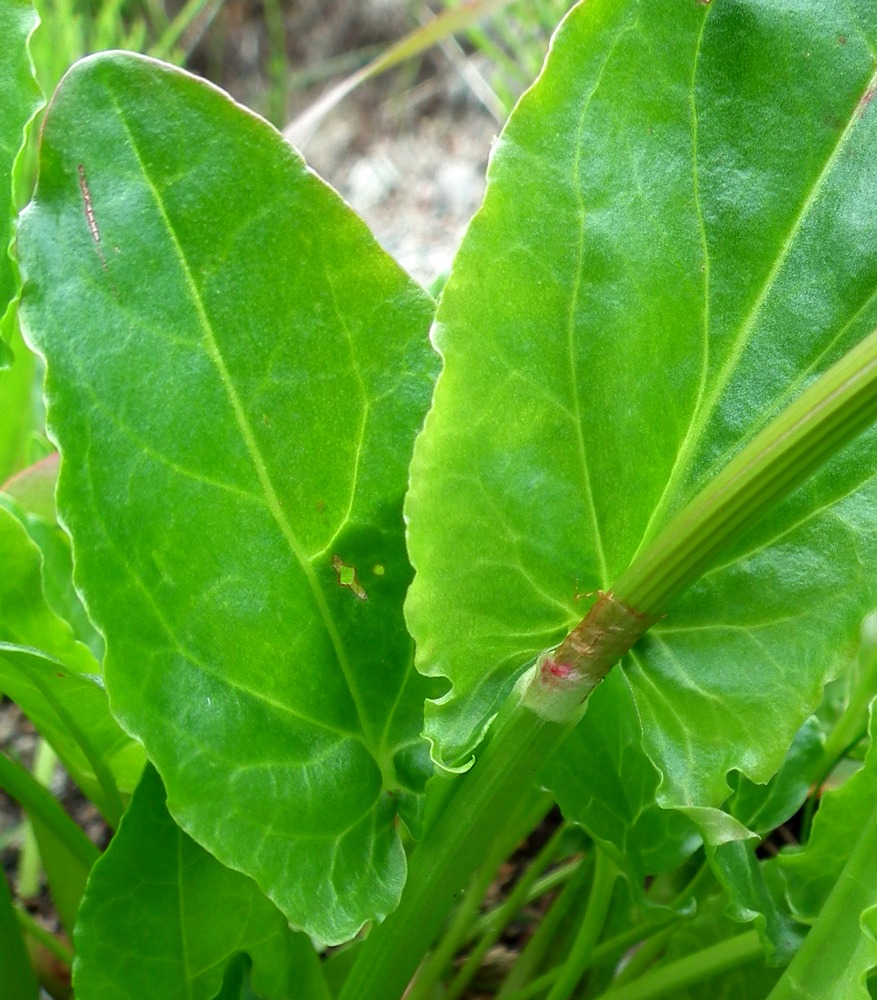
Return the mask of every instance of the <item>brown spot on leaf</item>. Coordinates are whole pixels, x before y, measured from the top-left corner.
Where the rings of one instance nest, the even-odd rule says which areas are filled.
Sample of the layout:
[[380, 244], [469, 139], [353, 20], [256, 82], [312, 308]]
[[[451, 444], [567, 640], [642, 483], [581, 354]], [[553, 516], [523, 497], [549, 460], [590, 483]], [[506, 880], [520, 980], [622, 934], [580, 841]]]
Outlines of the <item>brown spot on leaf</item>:
[[332, 557], [332, 565], [338, 577], [338, 581], [339, 585], [351, 589], [352, 591], [359, 600], [368, 600], [368, 595], [364, 588], [357, 579], [355, 566], [346, 565], [337, 554]]

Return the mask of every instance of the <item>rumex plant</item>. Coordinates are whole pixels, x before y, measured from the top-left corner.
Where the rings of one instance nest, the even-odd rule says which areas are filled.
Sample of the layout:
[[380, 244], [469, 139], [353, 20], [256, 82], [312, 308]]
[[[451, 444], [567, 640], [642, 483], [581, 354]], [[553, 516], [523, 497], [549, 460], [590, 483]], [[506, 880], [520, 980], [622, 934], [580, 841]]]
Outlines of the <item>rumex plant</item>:
[[[877, 110], [877, 8], [873, 3], [590, 0], [563, 20], [539, 79], [516, 107], [493, 151], [486, 192], [437, 304], [382, 251], [364, 225], [270, 126], [203, 82], [151, 59], [115, 52], [78, 62], [52, 97], [41, 132], [39, 187], [19, 220], [14, 248], [22, 286], [6, 317], [44, 362], [48, 433], [60, 452], [55, 509], [51, 456], [10, 479], [0, 512], [0, 540], [9, 570], [0, 593], [0, 687], [21, 704], [117, 833], [100, 861], [25, 777], [16, 793], [69, 858], [54, 868], [74, 946], [77, 997], [383, 998], [463, 995], [483, 956], [545, 877], [564, 887], [496, 993], [502, 997], [869, 997], [877, 884], [869, 865], [877, 842], [869, 705], [875, 689], [873, 636], [861, 625], [877, 602], [877, 504], [872, 423], [877, 416]], [[5, 0], [0, 10], [24, 26], [3, 84], [14, 112], [3, 119], [8, 177], [35, 97], [26, 66], [27, 6]], [[478, 915], [496, 868], [556, 802], [564, 821], [504, 903]], [[797, 813], [800, 845], [765, 859], [755, 847]], [[10, 977], [22, 997], [37, 995], [10, 916]], [[14, 342], [15, 361], [0, 383], [5, 407], [30, 376], [31, 355]], [[0, 455], [17, 473], [25, 430]], [[840, 782], [835, 765], [852, 755], [854, 774]], [[13, 299], [17, 272], [11, 258], [4, 280]]]

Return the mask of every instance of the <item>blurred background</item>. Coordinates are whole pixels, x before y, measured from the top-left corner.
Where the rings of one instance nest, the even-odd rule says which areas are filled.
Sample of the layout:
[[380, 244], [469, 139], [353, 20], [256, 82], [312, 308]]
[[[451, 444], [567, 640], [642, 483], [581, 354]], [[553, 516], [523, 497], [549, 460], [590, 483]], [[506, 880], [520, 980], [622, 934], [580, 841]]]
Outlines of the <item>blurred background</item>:
[[538, 73], [553, 29], [572, 4], [570, 0], [219, 0], [37, 0], [42, 24], [32, 46], [41, 84], [49, 94], [70, 64], [82, 55], [109, 48], [132, 49], [176, 63], [215, 82], [285, 132], [312, 165], [364, 217], [386, 248], [419, 280], [429, 285], [447, 270], [467, 222], [480, 202], [489, 149], [516, 100]]

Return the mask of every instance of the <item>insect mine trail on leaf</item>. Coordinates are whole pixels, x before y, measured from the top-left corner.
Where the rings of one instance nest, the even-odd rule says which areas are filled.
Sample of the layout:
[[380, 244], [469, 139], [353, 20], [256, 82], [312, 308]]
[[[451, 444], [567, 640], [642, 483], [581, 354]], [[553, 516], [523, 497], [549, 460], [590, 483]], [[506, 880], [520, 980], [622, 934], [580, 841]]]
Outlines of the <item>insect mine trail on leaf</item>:
[[[103, 271], [109, 275], [109, 271], [101, 240], [100, 233], [97, 224], [91, 196], [86, 177], [85, 170], [83, 164], [77, 164], [80, 191], [83, 201], [86, 219], [89, 231], [95, 243], [96, 249]], [[111, 288], [115, 296], [119, 299], [119, 294], [115, 284], [110, 277]]]
[[[103, 249], [100, 246], [101, 240], [95, 217], [94, 211], [83, 165], [79, 163], [78, 172], [80, 189], [84, 203], [85, 213], [89, 229], [92, 236], [99, 249]], [[103, 259], [103, 255], [101, 252], [101, 260], [106, 268], [106, 263]]]

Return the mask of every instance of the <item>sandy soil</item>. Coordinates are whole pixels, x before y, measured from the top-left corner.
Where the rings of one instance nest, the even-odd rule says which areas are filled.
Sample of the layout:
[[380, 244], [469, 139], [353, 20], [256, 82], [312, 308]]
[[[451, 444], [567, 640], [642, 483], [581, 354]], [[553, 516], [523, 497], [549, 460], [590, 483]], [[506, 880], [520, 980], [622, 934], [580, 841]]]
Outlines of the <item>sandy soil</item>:
[[[440, 113], [414, 117], [395, 129], [382, 114], [377, 128], [361, 128], [357, 115], [345, 114], [336, 121], [328, 120], [302, 150], [309, 164], [338, 191], [365, 220], [381, 243], [416, 279], [427, 285], [449, 267], [469, 220], [481, 202], [488, 154], [499, 127], [491, 116], [472, 102], [460, 108], [448, 107]], [[375, 117], [359, 102], [363, 116]]]

